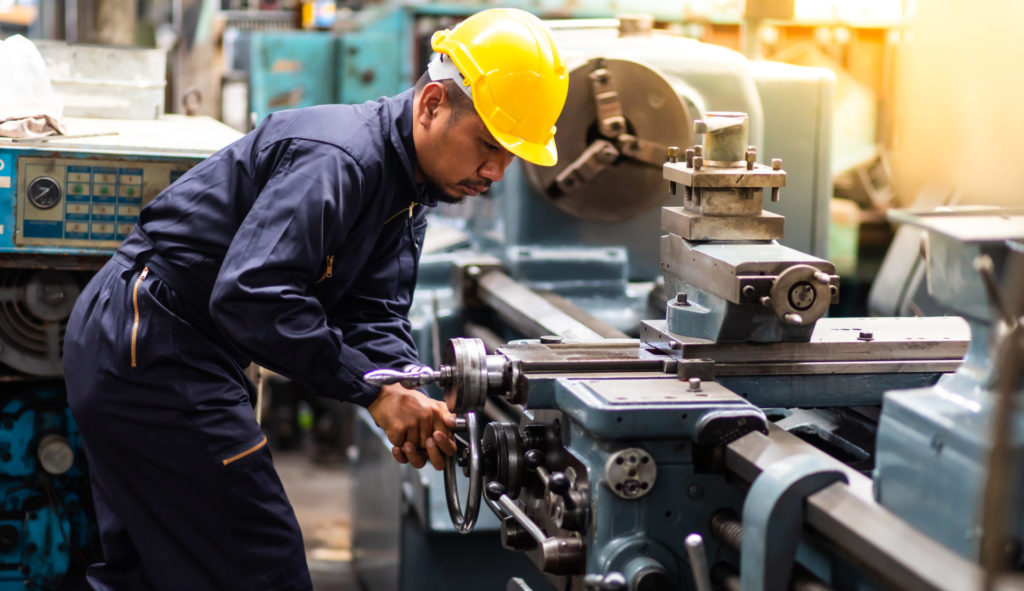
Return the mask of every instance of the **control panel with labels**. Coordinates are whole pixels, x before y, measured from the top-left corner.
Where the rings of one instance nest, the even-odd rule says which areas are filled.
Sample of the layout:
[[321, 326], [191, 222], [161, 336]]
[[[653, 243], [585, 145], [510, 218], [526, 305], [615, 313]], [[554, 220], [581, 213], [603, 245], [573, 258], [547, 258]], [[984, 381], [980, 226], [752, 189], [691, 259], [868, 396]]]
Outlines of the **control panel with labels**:
[[78, 246], [100, 248], [115, 248], [131, 231], [137, 222], [141, 207], [195, 164], [199, 160], [115, 160], [25, 156], [18, 160], [17, 169], [15, 245]]
[[[242, 136], [235, 130], [211, 118], [164, 115], [153, 120], [129, 120], [64, 118], [69, 135], [34, 138], [0, 139], [0, 265], [18, 265], [7, 254], [76, 255], [109, 256], [137, 225], [142, 208], [168, 186], [204, 159]], [[64, 267], [74, 262], [51, 262]], [[31, 265], [39, 265], [39, 259], [32, 259]]]

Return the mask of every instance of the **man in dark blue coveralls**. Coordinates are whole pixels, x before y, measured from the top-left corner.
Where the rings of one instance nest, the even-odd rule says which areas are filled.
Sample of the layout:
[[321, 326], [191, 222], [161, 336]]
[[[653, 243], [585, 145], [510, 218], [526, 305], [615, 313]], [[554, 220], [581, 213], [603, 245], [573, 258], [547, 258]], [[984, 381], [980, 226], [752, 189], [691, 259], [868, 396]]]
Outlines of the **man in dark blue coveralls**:
[[492, 9], [472, 16], [453, 30], [435, 33], [431, 43], [439, 55], [413, 90], [358, 106], [332, 105], [272, 114], [255, 130], [193, 168], [142, 210], [138, 226], [80, 296], [68, 325], [64, 355], [69, 404], [80, 428], [90, 468], [104, 561], [89, 568], [88, 580], [98, 590], [298, 590], [311, 588], [300, 531], [252, 411], [253, 386], [243, 373], [251, 361], [315, 387], [319, 394], [363, 405], [392, 442], [395, 459], [419, 468], [428, 461], [438, 469], [455, 450], [451, 432], [455, 420], [443, 403], [397, 385], [377, 389], [361, 381], [365, 372], [417, 362], [407, 318], [425, 226], [425, 207], [477, 194], [502, 177], [514, 154], [542, 166], [555, 164], [554, 127], [567, 93], [567, 71], [547, 28], [531, 14], [513, 9]]

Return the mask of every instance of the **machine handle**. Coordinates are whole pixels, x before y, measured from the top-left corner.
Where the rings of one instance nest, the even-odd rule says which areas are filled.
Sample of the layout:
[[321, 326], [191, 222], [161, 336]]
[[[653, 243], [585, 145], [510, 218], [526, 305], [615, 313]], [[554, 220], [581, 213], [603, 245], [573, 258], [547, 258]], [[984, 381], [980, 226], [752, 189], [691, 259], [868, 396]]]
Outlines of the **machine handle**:
[[539, 546], [542, 546], [547, 538], [542, 529], [510, 498], [505, 494], [506, 490], [503, 484], [493, 481], [486, 486], [486, 494], [488, 499], [500, 505], [506, 512], [514, 517], [519, 523], [537, 542]]
[[480, 443], [479, 427], [474, 412], [466, 412], [464, 416], [456, 419], [455, 431], [467, 430], [467, 436], [466, 443], [469, 485], [465, 509], [463, 512], [458, 493], [458, 487], [456, 479], [458, 467], [456, 456], [450, 456], [447, 460], [444, 470], [444, 479], [447, 504], [451, 520], [457, 532], [465, 534], [470, 533], [474, 528], [480, 508], [482, 479], [480, 453], [479, 449]]
[[487, 499], [499, 505], [521, 525], [536, 541], [540, 550], [541, 562], [541, 570], [553, 574], [565, 574], [576, 573], [583, 567], [585, 547], [581, 539], [577, 536], [558, 537], [545, 535], [542, 529], [510, 498], [505, 493], [505, 487], [501, 483], [495, 481], [488, 483], [486, 489]]
[[364, 381], [372, 385], [380, 387], [391, 384], [400, 383], [403, 387], [411, 389], [439, 381], [443, 375], [441, 370], [436, 371], [426, 366], [409, 365], [402, 371], [387, 369], [379, 369], [366, 373], [363, 377]]
[[688, 536], [685, 540], [685, 546], [690, 562], [695, 582], [695, 587], [696, 591], [712, 591], [709, 569], [703, 540], [701, 534], [693, 533]]

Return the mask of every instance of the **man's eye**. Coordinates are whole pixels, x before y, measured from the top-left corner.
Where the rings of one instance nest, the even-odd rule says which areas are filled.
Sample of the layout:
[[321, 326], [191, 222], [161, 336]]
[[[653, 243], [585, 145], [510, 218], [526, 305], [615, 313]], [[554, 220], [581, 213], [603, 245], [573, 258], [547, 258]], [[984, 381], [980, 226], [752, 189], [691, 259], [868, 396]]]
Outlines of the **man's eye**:
[[481, 142], [488, 150], [495, 151], [500, 150], [500, 146], [497, 145], [489, 142], [485, 140], [481, 140]]

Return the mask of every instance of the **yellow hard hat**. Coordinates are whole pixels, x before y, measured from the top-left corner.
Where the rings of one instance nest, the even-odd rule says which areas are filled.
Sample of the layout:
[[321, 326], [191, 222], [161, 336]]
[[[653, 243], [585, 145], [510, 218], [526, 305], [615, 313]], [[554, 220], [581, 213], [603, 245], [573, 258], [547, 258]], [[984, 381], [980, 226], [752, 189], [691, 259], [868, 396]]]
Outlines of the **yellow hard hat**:
[[469, 86], [475, 108], [486, 126], [498, 142], [512, 153], [534, 164], [552, 166], [558, 161], [554, 139], [555, 124], [565, 103], [568, 89], [568, 71], [548, 28], [534, 15], [520, 9], [496, 8], [475, 13], [451, 30], [446, 29], [432, 34], [431, 45], [436, 52], [449, 56], [464, 78], [462, 83]]

